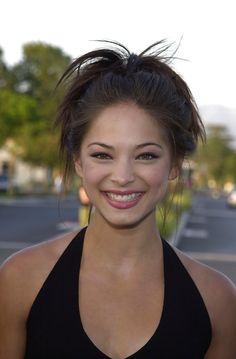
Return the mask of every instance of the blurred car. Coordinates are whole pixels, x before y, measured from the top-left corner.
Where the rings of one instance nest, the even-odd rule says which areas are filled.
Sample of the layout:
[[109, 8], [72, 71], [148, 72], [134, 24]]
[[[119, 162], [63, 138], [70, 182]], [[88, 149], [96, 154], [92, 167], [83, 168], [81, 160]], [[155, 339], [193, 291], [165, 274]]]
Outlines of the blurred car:
[[0, 192], [7, 192], [9, 188], [9, 180], [7, 176], [5, 175], [0, 175]]
[[227, 198], [227, 204], [229, 207], [233, 207], [236, 208], [236, 187], [234, 187], [234, 188], [229, 194]]

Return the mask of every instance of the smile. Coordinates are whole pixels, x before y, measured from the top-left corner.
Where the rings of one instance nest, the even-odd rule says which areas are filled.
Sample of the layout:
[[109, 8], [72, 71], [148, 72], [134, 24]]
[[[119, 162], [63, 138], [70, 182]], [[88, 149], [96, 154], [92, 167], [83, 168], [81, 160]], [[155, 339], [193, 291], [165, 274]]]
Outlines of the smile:
[[110, 192], [103, 192], [103, 195], [106, 200], [108, 204], [114, 208], [121, 210], [128, 209], [134, 207], [138, 204], [142, 197], [144, 193], [145, 192], [128, 192], [122, 193], [118, 191], [114, 192], [114, 191]]
[[143, 194], [140, 192], [136, 192], [128, 194], [123, 194], [125, 195], [120, 194], [116, 194], [111, 192], [106, 192], [107, 198], [108, 196], [111, 200], [119, 202], [130, 202], [139, 198]]

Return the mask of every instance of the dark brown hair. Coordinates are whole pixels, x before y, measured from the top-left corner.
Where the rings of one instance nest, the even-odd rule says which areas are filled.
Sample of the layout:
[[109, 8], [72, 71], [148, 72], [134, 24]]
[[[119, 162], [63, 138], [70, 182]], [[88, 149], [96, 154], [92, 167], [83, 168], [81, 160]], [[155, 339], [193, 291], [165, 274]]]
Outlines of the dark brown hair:
[[129, 52], [127, 48], [117, 42], [109, 42], [109, 47], [99, 49], [86, 53], [74, 61], [65, 72], [59, 82], [67, 82], [69, 86], [58, 111], [57, 122], [61, 127], [60, 149], [65, 161], [64, 174], [65, 180], [73, 164], [74, 157], [79, 153], [82, 141], [92, 121], [101, 110], [117, 103], [131, 101], [152, 115], [165, 130], [174, 159], [177, 161], [194, 152], [199, 138], [204, 139], [205, 131], [197, 107], [190, 90], [184, 80], [171, 68], [170, 63], [175, 57], [166, 54], [170, 47], [162, 40], [152, 45], [138, 55]]

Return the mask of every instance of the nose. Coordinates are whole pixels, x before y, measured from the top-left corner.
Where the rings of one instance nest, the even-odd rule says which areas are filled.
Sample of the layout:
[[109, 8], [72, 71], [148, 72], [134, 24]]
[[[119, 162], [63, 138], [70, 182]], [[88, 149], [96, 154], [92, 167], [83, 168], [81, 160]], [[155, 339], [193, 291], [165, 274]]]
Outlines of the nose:
[[120, 186], [124, 186], [130, 183], [134, 182], [135, 178], [133, 165], [132, 165], [131, 161], [127, 160], [128, 159], [124, 159], [122, 160], [118, 160], [120, 161], [114, 163], [114, 166], [112, 171], [111, 180], [114, 183]]

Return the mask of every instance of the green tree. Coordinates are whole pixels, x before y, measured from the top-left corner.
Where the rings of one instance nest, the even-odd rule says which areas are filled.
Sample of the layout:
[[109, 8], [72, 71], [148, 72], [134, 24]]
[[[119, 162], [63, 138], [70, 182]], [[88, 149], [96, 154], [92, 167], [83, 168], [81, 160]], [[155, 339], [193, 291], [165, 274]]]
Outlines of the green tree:
[[207, 140], [206, 144], [201, 144], [194, 158], [197, 164], [198, 171], [199, 171], [203, 178], [202, 179], [205, 185], [207, 181], [210, 178], [215, 180], [218, 186], [222, 186], [227, 180], [235, 180], [236, 168], [236, 154], [231, 144], [232, 140], [231, 136], [229, 135], [227, 127], [223, 125], [210, 125], [207, 129]]
[[19, 134], [22, 128], [31, 122], [37, 122], [38, 118], [37, 111], [37, 104], [34, 98], [26, 94], [16, 93], [9, 89], [1, 89], [0, 94], [0, 146], [3, 145], [7, 138], [19, 138]]
[[231, 182], [236, 183], [236, 151], [232, 151], [232, 153], [227, 157], [226, 162], [226, 166], [225, 164], [226, 170], [227, 175], [228, 173], [228, 178], [226, 179], [233, 181]]
[[70, 61], [70, 57], [65, 54], [60, 48], [40, 42], [38, 43], [29, 43], [24, 45], [23, 50], [23, 60], [12, 68], [13, 76], [15, 80], [14, 84], [14, 88], [17, 94], [25, 99], [32, 99], [32, 110], [30, 118], [22, 123], [22, 117], [20, 127], [17, 126], [17, 133], [15, 137], [17, 141], [23, 148], [23, 153], [24, 159], [32, 163], [45, 165], [51, 167], [57, 166], [58, 158], [58, 150], [56, 145], [58, 134], [53, 127], [57, 107], [62, 94], [62, 90], [54, 91], [58, 80], [66, 68]]
[[9, 89], [13, 90], [14, 85], [16, 78], [15, 80], [14, 72], [12, 72], [10, 67], [5, 63], [4, 58], [4, 53], [2, 49], [0, 47], [0, 91], [3, 89]]

